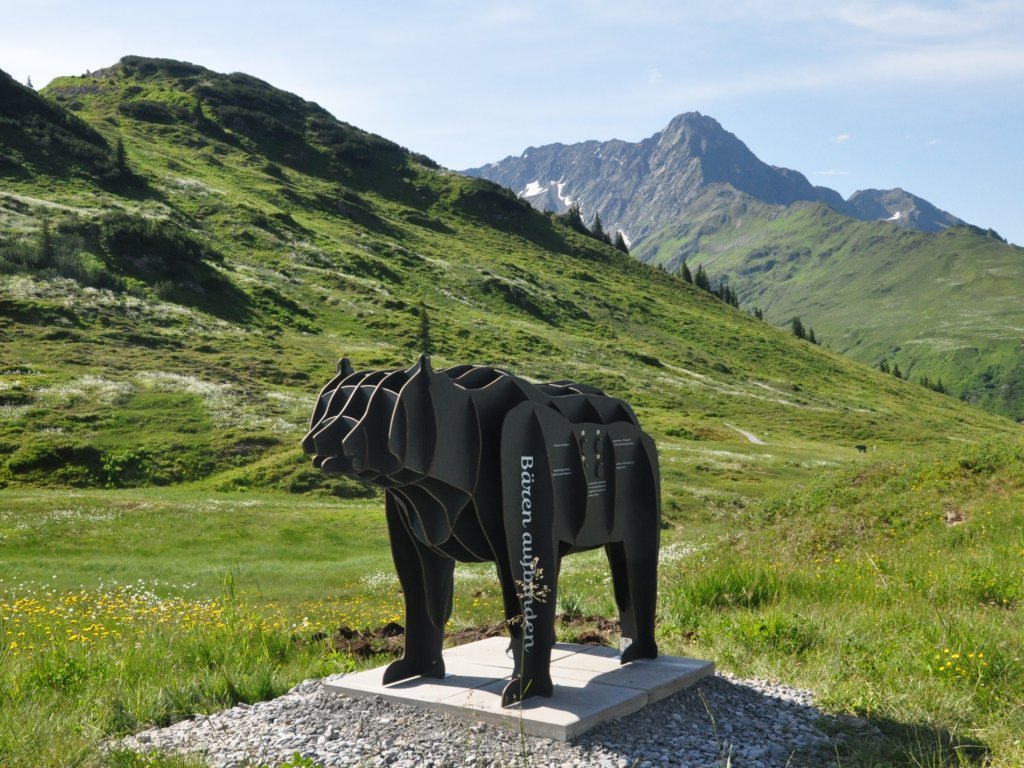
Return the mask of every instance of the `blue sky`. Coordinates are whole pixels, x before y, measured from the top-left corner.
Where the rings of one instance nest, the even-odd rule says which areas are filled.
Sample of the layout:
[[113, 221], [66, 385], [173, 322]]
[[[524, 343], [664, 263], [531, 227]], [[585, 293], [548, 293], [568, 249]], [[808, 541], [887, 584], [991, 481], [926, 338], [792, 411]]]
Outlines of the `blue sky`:
[[128, 54], [177, 58], [223, 72], [243, 71], [321, 104], [340, 119], [385, 136], [455, 169], [481, 165], [541, 144], [617, 138], [635, 142], [662, 129], [675, 114], [694, 110], [713, 116], [768, 163], [793, 168], [847, 196], [857, 189], [900, 186], [979, 226], [992, 227], [1013, 242], [1024, 245], [1024, 3], [1019, 0], [858, 0], [748, 0], [677, 2], [657, 0], [464, 1], [268, 2], [83, 2], [67, 0], [1, 1], [0, 69], [39, 88], [56, 76], [101, 68]]

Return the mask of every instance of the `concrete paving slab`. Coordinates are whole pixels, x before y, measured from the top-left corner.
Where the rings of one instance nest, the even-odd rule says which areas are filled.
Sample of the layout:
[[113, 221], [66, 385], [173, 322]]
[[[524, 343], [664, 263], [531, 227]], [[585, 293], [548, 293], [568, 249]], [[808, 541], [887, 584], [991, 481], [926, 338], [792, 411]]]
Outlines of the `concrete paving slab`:
[[511, 676], [511, 665], [507, 675], [503, 675], [496, 667], [479, 665], [464, 662], [449, 664], [446, 658], [447, 673], [444, 679], [415, 677], [385, 686], [382, 682], [384, 667], [377, 668], [357, 673], [325, 679], [324, 685], [328, 689], [356, 696], [378, 695], [391, 701], [428, 706], [442, 701], [465, 691], [477, 689], [500, 682], [503, 687]]
[[640, 659], [625, 665], [620, 665], [618, 652], [611, 648], [594, 646], [552, 664], [552, 674], [570, 678], [645, 690], [648, 694], [648, 703], [653, 703], [695, 683], [709, 674], [710, 662], [689, 658], [660, 656], [656, 659]]
[[[443, 655], [447, 666], [450, 661], [465, 661], [470, 663], [496, 667], [507, 670], [509, 675], [513, 669], [513, 659], [508, 652], [509, 644], [509, 637], [492, 637], [444, 650]], [[579, 646], [557, 643], [552, 650], [551, 658], [553, 662], [577, 654]]]
[[323, 685], [329, 690], [357, 697], [380, 696], [386, 699], [489, 723], [502, 724], [530, 735], [566, 740], [580, 735], [601, 722], [631, 714], [714, 673], [713, 662], [665, 656], [619, 665], [618, 652], [609, 648], [559, 643], [553, 651], [551, 669], [555, 692], [551, 698], [533, 697], [520, 706], [501, 708], [500, 695], [512, 672], [512, 660], [505, 655], [508, 639], [489, 638], [443, 651], [447, 673], [445, 679], [414, 678], [387, 686], [381, 685], [384, 667], [357, 673], [326, 678]]
[[553, 694], [551, 698], [539, 697], [529, 698], [521, 705], [509, 708], [501, 708], [501, 694], [506, 681], [500, 681], [480, 689], [470, 690], [441, 702], [443, 709], [449, 713], [522, 731], [529, 735], [562, 740], [567, 740], [583, 733], [601, 722], [631, 714], [642, 709], [648, 703], [644, 691], [612, 685], [595, 684], [585, 680], [573, 680], [553, 676]]

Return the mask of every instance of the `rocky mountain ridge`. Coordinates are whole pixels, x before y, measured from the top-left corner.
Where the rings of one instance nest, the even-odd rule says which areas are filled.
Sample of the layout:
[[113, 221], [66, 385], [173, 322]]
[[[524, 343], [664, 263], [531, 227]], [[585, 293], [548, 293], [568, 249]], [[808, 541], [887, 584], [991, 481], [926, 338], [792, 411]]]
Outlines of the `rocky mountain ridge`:
[[830, 188], [812, 185], [801, 172], [764, 163], [736, 136], [723, 128], [717, 120], [696, 111], [677, 115], [663, 130], [636, 143], [617, 140], [583, 142], [571, 145], [558, 143], [525, 149], [522, 155], [464, 171], [467, 175], [489, 179], [514, 190], [538, 209], [561, 212], [570, 201], [578, 202], [587, 219], [598, 213], [607, 228], [621, 229], [633, 244], [669, 223], [685, 216], [690, 205], [714, 185], [724, 184], [759, 201], [775, 205], [789, 205], [797, 201], [820, 202], [841, 213], [862, 220], [890, 220], [905, 227], [932, 232], [965, 222], [902, 189], [858, 191], [847, 200]]
[[927, 201], [900, 188], [887, 190], [869, 189], [856, 191], [848, 199], [842, 212], [864, 221], [891, 221], [901, 226], [925, 232], [939, 232], [949, 227], [965, 225], [964, 221], [943, 210], [939, 209]]

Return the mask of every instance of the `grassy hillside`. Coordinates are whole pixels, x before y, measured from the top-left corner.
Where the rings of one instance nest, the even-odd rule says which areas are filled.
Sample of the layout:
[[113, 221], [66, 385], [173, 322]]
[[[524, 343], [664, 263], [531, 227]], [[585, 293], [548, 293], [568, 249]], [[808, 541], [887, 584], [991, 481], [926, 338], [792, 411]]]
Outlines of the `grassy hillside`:
[[38, 172], [66, 178], [75, 175], [84, 175], [102, 179], [116, 167], [116, 158], [106, 140], [100, 133], [65, 109], [39, 98], [33, 90], [14, 81], [7, 73], [0, 71], [0, 103], [4, 104], [0, 118], [0, 145], [4, 150], [0, 157], [0, 172], [6, 178], [27, 178]]
[[[946, 678], [936, 678], [901, 699], [898, 683], [927, 676], [925, 651], [943, 654], [946, 616], [986, 622], [978, 637], [1008, 660], [1016, 650], [1001, 624], [1015, 620], [1020, 600], [1007, 589], [1015, 572], [1020, 426], [809, 344], [532, 210], [505, 190], [440, 169], [428, 159], [334, 119], [320, 108], [246, 75], [221, 75], [193, 65], [130, 57], [106, 71], [54, 81], [41, 98], [22, 88], [23, 109], [5, 123], [20, 140], [16, 165], [0, 167], [0, 676], [0, 753], [13, 765], [182, 765], [99, 754], [103, 738], [230, 704], [274, 696], [305, 677], [351, 668], [357, 662], [329, 639], [337, 626], [369, 627], [394, 618], [400, 598], [388, 561], [380, 500], [355, 484], [325, 479], [308, 465], [298, 446], [314, 397], [344, 353], [359, 367], [406, 366], [428, 344], [438, 365], [473, 362], [497, 365], [538, 380], [576, 378], [628, 399], [659, 444], [666, 523], [660, 627], [665, 652], [713, 654], [726, 668], [816, 686], [834, 713], [856, 712], [891, 732], [843, 758], [847, 765], [875, 765], [869, 746], [900, 765], [919, 735], [937, 746], [935, 765], [952, 763], [964, 738], [982, 734], [983, 752], [1013, 761], [1017, 709], [952, 688], [965, 707], [955, 720], [956, 697], [931, 699]], [[460, 570], [454, 626], [495, 622], [499, 616], [497, 583], [486, 568]], [[601, 561], [583, 556], [564, 569], [568, 609], [611, 615]], [[818, 557], [877, 563], [884, 576], [871, 594], [846, 589], [862, 571], [835, 569], [827, 592], [817, 585]], [[871, 632], [871, 618], [915, 634], [914, 665], [864, 664], [897, 634]], [[929, 579], [928, 570], [942, 556], [980, 574], [989, 566], [1005, 606], [986, 607], [985, 580]], [[921, 581], [946, 601], [937, 621], [919, 606], [904, 615], [894, 595]], [[1019, 667], [1008, 661], [984, 680], [1006, 700], [1023, 691]], [[73, 125], [97, 151], [95, 163], [71, 164], [77, 145], [57, 139], [59, 125]], [[825, 673], [845, 665], [861, 670], [847, 685]], [[947, 499], [967, 523], [945, 528]], [[863, 607], [854, 645], [844, 622]]]
[[716, 191], [695, 206], [688, 222], [648, 238], [637, 252], [641, 258], [673, 268], [686, 259], [692, 267], [700, 262], [713, 277], [725, 276], [746, 307], [761, 306], [768, 321], [781, 325], [798, 316], [836, 351], [873, 366], [885, 360], [915, 380], [941, 381], [952, 394], [989, 410], [1024, 421], [1024, 358], [1021, 354], [1024, 320], [1019, 288], [1024, 278], [1024, 249], [1004, 243], [993, 233], [960, 226], [933, 235], [904, 229], [893, 223], [855, 221], [817, 204], [800, 204], [776, 209], [734, 192]]
[[107, 189], [88, 176], [58, 177], [46, 172], [7, 178], [0, 196], [0, 223], [5, 233], [3, 396], [6, 416], [0, 437], [5, 482], [91, 485], [160, 484], [215, 477], [221, 486], [305, 488], [320, 481], [295, 450], [312, 398], [342, 353], [363, 367], [408, 365], [418, 350], [425, 312], [432, 351], [442, 364], [471, 360], [504, 366], [535, 379], [573, 378], [595, 383], [635, 403], [666, 452], [670, 481], [707, 463], [696, 445], [737, 444], [743, 454], [756, 449], [736, 429], [751, 431], [777, 448], [725, 473], [742, 490], [852, 453], [853, 443], [869, 443], [881, 450], [1013, 430], [1013, 426], [908, 383], [894, 381], [748, 318], [656, 269], [648, 268], [539, 214], [492, 184], [451, 174], [387, 141], [331, 119], [321, 108], [245, 75], [217, 75], [194, 65], [130, 58], [90, 77], [57, 79], [44, 94], [126, 149], [127, 189]]

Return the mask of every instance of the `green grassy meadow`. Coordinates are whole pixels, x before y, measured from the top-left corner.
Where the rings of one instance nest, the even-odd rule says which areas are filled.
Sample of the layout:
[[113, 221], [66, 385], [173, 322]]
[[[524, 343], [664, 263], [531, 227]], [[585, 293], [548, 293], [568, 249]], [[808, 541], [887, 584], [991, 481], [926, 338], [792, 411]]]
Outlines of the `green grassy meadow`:
[[[838, 733], [873, 724], [885, 737], [850, 741], [837, 757], [841, 765], [1018, 765], [1024, 757], [1024, 655], [1019, 612], [1024, 602], [1024, 442], [959, 448], [930, 458], [872, 461], [827, 470], [815, 480], [748, 504], [710, 507], [698, 525], [678, 518], [665, 533], [660, 580], [659, 643], [664, 653], [712, 658], [722, 670], [812, 688], [827, 716], [824, 726]], [[321, 640], [339, 627], [370, 628], [401, 618], [401, 596], [391, 567], [379, 500], [149, 488], [122, 490], [4, 490], [2, 525], [0, 749], [7, 765], [122, 765], [128, 756], [100, 754], [103, 739], [202, 712], [277, 695], [302, 679], [355, 668], [357, 662]], [[562, 612], [614, 616], [614, 605], [600, 554], [569, 557], [559, 587]], [[497, 581], [488, 566], [458, 567], [453, 627], [493, 624], [502, 616]], [[155, 759], [154, 765], [179, 765], [175, 759]]]
[[[130, 57], [106, 71], [54, 81], [42, 98], [0, 78], [0, 96], [26, 111], [0, 120], [0, 327], [0, 766], [183, 766], [181, 759], [105, 753], [105, 741], [149, 726], [278, 695], [301, 680], [375, 663], [338, 650], [329, 639], [340, 626], [368, 630], [402, 618], [379, 496], [356, 483], [325, 478], [298, 448], [314, 399], [343, 354], [359, 369], [407, 367], [428, 347], [436, 368], [468, 362], [495, 365], [537, 381], [569, 378], [593, 384], [629, 401], [660, 449], [664, 520], [658, 639], [664, 653], [710, 657], [724, 670], [813, 688], [831, 729], [857, 731], [860, 717], [885, 735], [850, 740], [837, 757], [843, 766], [1024, 765], [1020, 612], [1024, 596], [1024, 454], [1021, 425], [807, 343], [534, 211], [493, 185], [460, 177], [400, 147], [335, 120], [314, 105], [245, 75], [222, 75], [188, 64]], [[610, 617], [616, 614], [602, 557], [587, 553], [567, 560], [560, 586], [562, 612]], [[453, 629], [494, 624], [502, 617], [496, 578], [486, 566], [458, 566]]]

